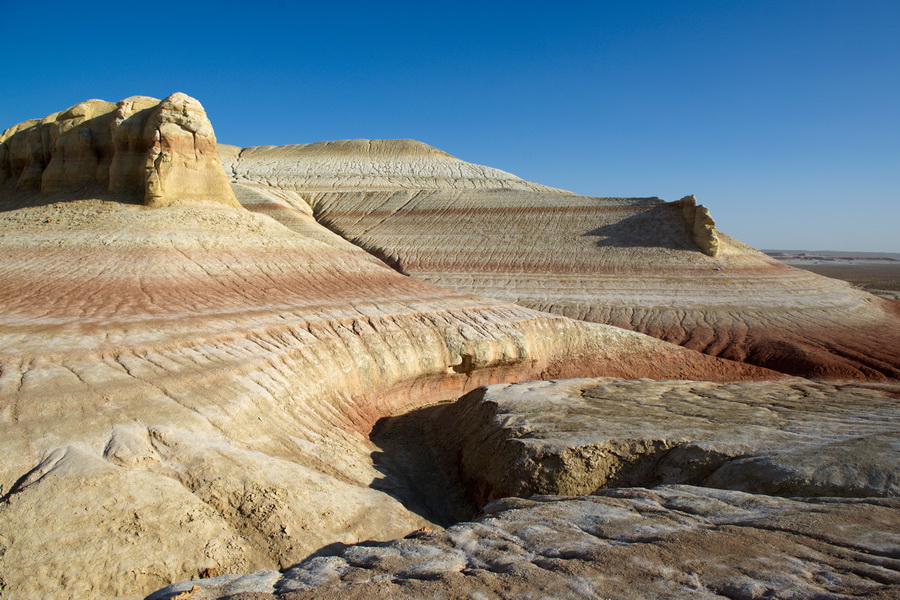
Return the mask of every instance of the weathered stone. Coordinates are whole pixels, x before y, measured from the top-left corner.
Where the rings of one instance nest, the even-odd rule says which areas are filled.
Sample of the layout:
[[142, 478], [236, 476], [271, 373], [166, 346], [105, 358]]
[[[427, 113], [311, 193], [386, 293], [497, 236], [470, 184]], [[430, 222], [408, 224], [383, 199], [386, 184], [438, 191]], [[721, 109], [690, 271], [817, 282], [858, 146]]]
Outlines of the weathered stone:
[[[398, 598], [669, 598], [673, 599], [760, 598], [891, 598], [900, 593], [900, 564], [895, 557], [900, 548], [900, 502], [896, 499], [869, 500], [777, 498], [686, 486], [664, 486], [653, 489], [638, 488], [607, 490], [581, 498], [551, 496], [499, 500], [485, 508], [485, 515], [474, 523], [463, 523], [421, 539], [402, 539], [383, 544], [351, 547], [332, 557], [312, 558], [285, 572], [274, 585], [277, 596], [272, 596], [269, 581], [255, 589], [258, 594], [228, 596], [229, 600], [276, 598], [284, 600]], [[167, 600], [196, 584], [202, 589], [196, 600], [221, 599], [229, 593], [214, 580], [199, 580], [160, 590], [151, 599]], [[447, 565], [438, 571], [428, 565]]]
[[457, 454], [462, 475], [481, 503], [500, 497], [545, 494], [585, 495], [604, 487], [685, 483], [788, 496], [900, 496], [900, 407], [897, 386], [882, 390], [852, 385], [837, 386], [805, 380], [716, 384], [707, 382], [589, 379], [495, 385], [473, 391], [441, 416], [447, 423], [447, 445]]
[[[20, 190], [8, 182], [0, 202], [21, 201], [23, 208], [0, 212], [0, 477], [6, 500], [0, 503], [0, 531], [9, 538], [0, 571], [13, 596], [106, 597], [145, 593], [168, 583], [206, 573], [284, 567], [327, 545], [396, 537], [430, 524], [372, 483], [383, 475], [374, 467], [368, 433], [378, 419], [411, 405], [454, 398], [482, 384], [557, 376], [602, 375], [733, 379], [778, 377], [775, 372], [706, 356], [632, 332], [540, 313], [510, 303], [444, 290], [402, 275], [313, 222], [298, 198], [289, 194], [254, 195], [271, 203], [294, 201], [289, 228], [264, 215], [205, 202], [202, 195], [174, 193], [176, 202], [159, 211], [117, 199], [141, 190], [133, 171], [149, 132], [160, 132], [157, 151], [202, 157], [209, 132], [195, 122], [190, 102], [174, 97], [163, 109], [144, 98], [131, 98], [107, 113], [114, 152], [108, 172], [120, 196], [74, 199], [75, 193]], [[157, 173], [164, 195], [191, 183], [191, 170], [176, 158]], [[133, 521], [136, 512], [148, 529], [140, 536], [116, 535], [117, 523]], [[38, 578], [25, 565], [46, 564]], [[179, 528], [189, 512], [191, 527]]]
[[502, 172], [464, 162], [428, 146], [406, 140], [353, 140], [293, 146], [230, 149], [224, 159], [234, 184], [263, 193], [287, 192], [304, 197], [318, 221], [407, 275], [444, 287], [510, 301], [539, 310], [635, 330], [712, 355], [756, 364], [799, 376], [838, 379], [900, 379], [900, 317], [894, 305], [841, 282], [788, 267], [717, 231], [707, 211], [691, 197], [668, 203], [656, 198], [598, 198], [581, 196], [535, 184]]
[[28, 121], [6, 131], [0, 138], [0, 186], [14, 180], [19, 189], [39, 189], [43, 194], [74, 193], [89, 197], [91, 192], [104, 191], [135, 196], [149, 206], [157, 207], [186, 202], [210, 202], [240, 208], [221, 165], [212, 127], [200, 103], [186, 94], [176, 93], [162, 101], [136, 96], [114, 104], [98, 100], [88, 100], [59, 113], [52, 114], [39, 121]]

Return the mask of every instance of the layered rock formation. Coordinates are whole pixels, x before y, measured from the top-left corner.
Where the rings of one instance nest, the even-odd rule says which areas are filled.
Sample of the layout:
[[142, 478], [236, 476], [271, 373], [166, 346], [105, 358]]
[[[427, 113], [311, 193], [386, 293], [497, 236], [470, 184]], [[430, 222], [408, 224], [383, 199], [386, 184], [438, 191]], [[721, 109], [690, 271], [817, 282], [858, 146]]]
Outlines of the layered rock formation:
[[657, 199], [591, 198], [551, 189], [458, 160], [425, 145], [407, 141], [354, 141], [227, 150], [222, 154], [233, 182], [259, 191], [286, 190], [307, 199], [317, 221], [406, 274], [440, 286], [501, 299], [556, 314], [640, 331], [696, 350], [804, 376], [859, 379], [900, 377], [900, 322], [896, 306], [842, 283], [785, 266], [716, 230], [708, 211], [691, 196], [670, 204]]
[[[472, 514], [454, 505], [438, 520], [421, 490], [445, 489], [476, 504], [503, 494], [589, 493], [604, 485], [686, 483], [759, 491], [867, 496], [896, 494], [893, 392], [789, 380], [752, 362], [823, 375], [879, 378], [896, 375], [896, 321], [873, 296], [776, 264], [716, 231], [696, 201], [591, 199], [523, 181], [507, 173], [466, 163], [416, 142], [341, 142], [247, 149], [219, 146], [200, 104], [181, 93], [161, 101], [136, 96], [115, 104], [94, 100], [8, 130], [0, 138], [0, 505], [0, 598], [138, 598], [176, 580], [206, 578], [195, 599], [238, 592], [327, 597], [539, 590], [549, 594], [685, 594], [707, 590], [760, 595], [777, 588], [802, 594], [880, 594], [894, 591], [893, 537], [897, 516], [894, 500], [793, 500], [687, 487], [597, 492], [579, 499], [500, 500], [481, 521], [381, 545], [355, 545], [366, 540], [386, 540]], [[766, 379], [767, 385], [603, 380], [538, 384], [476, 392], [457, 405], [438, 406], [486, 384], [597, 376], [734, 382]], [[742, 562], [765, 558], [743, 550], [754, 543], [780, 550], [782, 559], [748, 571]], [[626, 324], [707, 351], [707, 355], [631, 331], [566, 316]], [[605, 421], [636, 397], [646, 401], [626, 410], [647, 427], [629, 433], [627, 419]], [[839, 527], [851, 549], [812, 532]], [[717, 568], [700, 572], [693, 565], [714, 547]], [[374, 426], [394, 419], [393, 439], [375, 439]], [[191, 585], [164, 590], [160, 596], [191, 595]], [[616, 451], [621, 463], [582, 459]], [[860, 460], [859, 468], [830, 469], [848, 457]], [[486, 400], [504, 392], [516, 396], [510, 405]], [[527, 441], [524, 431], [543, 432], [544, 442]], [[460, 455], [463, 471], [442, 473]], [[256, 576], [212, 576], [263, 570]], [[651, 460], [656, 471], [631, 468]], [[646, 576], [648, 565], [669, 577]]]
[[799, 379], [781, 382], [716, 384], [707, 382], [622, 380], [604, 378], [494, 385], [471, 392], [457, 403], [413, 412], [395, 419], [428, 421], [409, 447], [434, 445], [451, 454], [444, 464], [456, 466], [480, 505], [491, 499], [478, 519], [434, 533], [419, 532], [388, 543], [355, 545], [306, 560], [290, 570], [226, 576], [178, 584], [159, 591], [148, 600], [167, 600], [189, 592], [191, 600], [244, 600], [329, 598], [487, 597], [620, 598], [894, 598], [900, 591], [900, 477], [896, 469], [900, 452], [898, 386], [832, 386]]
[[94, 193], [106, 191], [133, 196], [149, 206], [158, 207], [178, 202], [208, 201], [238, 207], [218, 157], [216, 141], [211, 124], [198, 100], [178, 92], [161, 101], [138, 95], [115, 103], [89, 99], [63, 111], [13, 126], [0, 135], [0, 188], [12, 182], [18, 190], [38, 190], [44, 194], [61, 192], [89, 197]]
[[[178, 93], [161, 103], [134, 97], [115, 105], [93, 101], [4, 135], [6, 178], [0, 198], [0, 481], [0, 588], [8, 598], [133, 597], [175, 581], [209, 574], [291, 566], [324, 545], [395, 537], [429, 523], [373, 484], [382, 475], [374, 468], [368, 433], [378, 419], [415, 404], [454, 398], [482, 384], [538, 378], [605, 375], [697, 378], [727, 380], [777, 377], [764, 369], [713, 358], [639, 334], [541, 313], [506, 302], [438, 288], [402, 275], [315, 223], [301, 196], [276, 190], [234, 186], [243, 200], [281, 220], [235, 207], [230, 194], [219, 195], [225, 174], [207, 154], [213, 135], [195, 102]], [[63, 121], [58, 136], [22, 149]]]

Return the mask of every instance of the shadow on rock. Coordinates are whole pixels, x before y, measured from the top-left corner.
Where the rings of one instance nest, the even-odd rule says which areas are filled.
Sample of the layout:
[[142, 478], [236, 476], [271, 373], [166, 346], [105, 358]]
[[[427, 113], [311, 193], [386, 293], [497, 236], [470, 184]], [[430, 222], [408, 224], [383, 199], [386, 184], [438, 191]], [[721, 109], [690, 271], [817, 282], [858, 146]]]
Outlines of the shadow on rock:
[[472, 518], [479, 510], [469, 499], [457, 476], [456, 453], [448, 450], [442, 441], [447, 432], [445, 419], [451, 404], [439, 404], [411, 411], [401, 415], [382, 418], [377, 422], [370, 435], [371, 442], [380, 449], [371, 454], [376, 469], [384, 476], [373, 481], [370, 487], [385, 492], [400, 501], [407, 509], [439, 526], [444, 527]]
[[599, 227], [582, 234], [583, 237], [598, 237], [597, 246], [625, 248], [634, 247], [653, 247], [695, 251], [699, 249], [689, 235], [684, 223], [681, 206], [671, 203], [648, 206], [644, 211], [605, 226]]

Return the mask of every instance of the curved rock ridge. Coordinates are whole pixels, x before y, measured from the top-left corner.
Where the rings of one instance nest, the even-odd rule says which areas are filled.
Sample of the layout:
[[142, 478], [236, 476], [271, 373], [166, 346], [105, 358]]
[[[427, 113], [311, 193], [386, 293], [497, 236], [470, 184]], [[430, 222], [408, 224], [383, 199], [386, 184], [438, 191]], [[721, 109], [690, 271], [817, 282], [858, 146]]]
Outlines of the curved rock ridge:
[[219, 160], [214, 132], [203, 108], [197, 100], [182, 93], [174, 93], [163, 101], [138, 95], [115, 103], [89, 99], [63, 111], [13, 126], [0, 134], [0, 188], [11, 186], [21, 190], [38, 190], [46, 194], [59, 192], [89, 195], [99, 190], [136, 197], [149, 206], [158, 207], [178, 202], [213, 202], [239, 207]]
[[207, 204], [178, 204], [157, 208], [97, 199], [72, 200], [67, 194], [42, 194], [42, 202], [0, 213], [0, 486], [0, 572], [6, 592], [16, 598], [126, 597], [145, 593], [175, 581], [205, 574], [290, 566], [325, 545], [395, 537], [429, 523], [372, 484], [382, 475], [374, 468], [367, 434], [377, 419], [414, 404], [454, 398], [482, 384], [547, 377], [591, 375], [711, 378], [725, 380], [777, 376], [762, 369], [710, 357], [631, 332], [545, 314], [505, 302], [437, 288], [398, 273], [312, 222], [299, 199], [274, 192], [262, 196], [250, 189], [255, 203], [294, 201], [289, 228], [262, 214]]
[[840, 379], [900, 379], [900, 319], [896, 305], [838, 281], [789, 267], [713, 229], [702, 216], [705, 241], [686, 223], [684, 202], [666, 203], [658, 199], [597, 198], [553, 193], [504, 190], [409, 190], [393, 191], [299, 192], [306, 198], [319, 222], [408, 275], [440, 286], [510, 301], [538, 310], [639, 331], [704, 353], [768, 367], [794, 375]]
[[353, 545], [332, 556], [314, 557], [283, 573], [271, 571], [221, 577], [177, 584], [152, 594], [147, 600], [305, 600], [437, 598], [685, 599], [699, 600], [774, 598], [809, 600], [826, 598], [890, 600], [900, 594], [900, 566], [896, 558], [900, 545], [896, 527], [900, 521], [900, 503], [897, 499], [779, 498], [681, 485], [607, 490], [585, 497], [537, 496], [527, 500], [511, 498], [490, 503], [479, 520], [382, 544]]
[[253, 147], [241, 149], [227, 146], [221, 148], [222, 161], [236, 183], [260, 184], [287, 189], [318, 190], [363, 189], [371, 190], [418, 189], [511, 189], [537, 191], [562, 191], [524, 180], [495, 168], [465, 162], [429, 145], [410, 139], [386, 140], [349, 140], [329, 141], [298, 145]]

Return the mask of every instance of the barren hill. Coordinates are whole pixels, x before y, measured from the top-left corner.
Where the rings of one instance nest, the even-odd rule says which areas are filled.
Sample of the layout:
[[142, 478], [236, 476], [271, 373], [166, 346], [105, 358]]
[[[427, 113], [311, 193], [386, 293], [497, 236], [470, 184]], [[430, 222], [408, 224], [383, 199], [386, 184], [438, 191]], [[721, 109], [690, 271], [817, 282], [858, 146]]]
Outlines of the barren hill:
[[[213, 570], [221, 572], [290, 565], [322, 546], [339, 541], [395, 537], [425, 523], [389, 495], [370, 486], [379, 475], [372, 465], [368, 432], [377, 420], [407, 405], [454, 398], [482, 384], [547, 377], [598, 375], [737, 379], [770, 377], [764, 370], [711, 358], [638, 334], [541, 313], [506, 302], [438, 288], [400, 274], [313, 222], [302, 209], [283, 210], [294, 230], [269, 217], [237, 207], [230, 188], [219, 198], [224, 171], [215, 172], [202, 148], [184, 144], [183, 127], [148, 120], [125, 168], [117, 170], [123, 148], [112, 143], [126, 122], [114, 119], [134, 102], [91, 104], [102, 116], [73, 122], [72, 139], [32, 147], [31, 164], [19, 161], [21, 136], [33, 141], [81, 108], [75, 107], [4, 136], [8, 168], [0, 212], [0, 443], [3, 452], [0, 573], [14, 597], [120, 596], [137, 593]], [[162, 102], [142, 99], [150, 116], [177, 101], [176, 122], [199, 103], [179, 95]], [[213, 132], [201, 111], [193, 110], [190, 130]], [[50, 175], [57, 172], [89, 174], [58, 187]], [[129, 176], [135, 185], [116, 187], [114, 172]], [[116, 129], [106, 138], [96, 119]], [[108, 161], [109, 169], [83, 170]], [[161, 150], [157, 141], [176, 139]]]
[[222, 150], [223, 159], [234, 183], [255, 190], [283, 190], [305, 198], [318, 222], [410, 276], [448, 288], [475, 293], [574, 318], [636, 330], [698, 351], [805, 376], [862, 379], [900, 377], [900, 322], [896, 305], [834, 280], [789, 267], [713, 229], [690, 198], [668, 204], [656, 198], [641, 199], [584, 197], [530, 183], [508, 174], [455, 159], [431, 147], [406, 140], [355, 140], [295, 146]]

